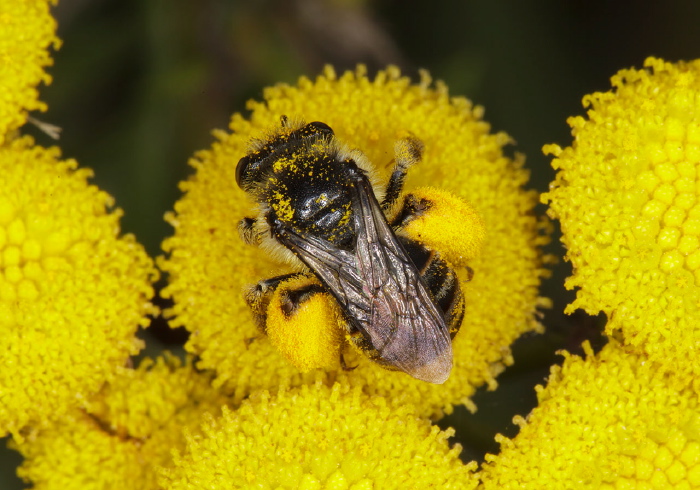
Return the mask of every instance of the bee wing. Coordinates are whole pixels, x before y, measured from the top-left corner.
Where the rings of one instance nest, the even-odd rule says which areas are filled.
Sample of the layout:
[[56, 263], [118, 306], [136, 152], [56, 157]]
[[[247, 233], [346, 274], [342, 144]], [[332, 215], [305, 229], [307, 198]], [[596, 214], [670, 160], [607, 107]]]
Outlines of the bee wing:
[[358, 175], [353, 184], [353, 214], [356, 236], [356, 244], [354, 253], [339, 248], [330, 242], [308, 234], [297, 232], [281, 224], [274, 226], [278, 239], [298, 255], [301, 260], [314, 271], [335, 297], [346, 313], [349, 321], [366, 335], [384, 362], [421, 380], [441, 384], [448, 378], [452, 364], [452, 352], [450, 336], [443, 317], [435, 305], [417, 269], [397, 240], [378, 203], [368, 180], [364, 175]]

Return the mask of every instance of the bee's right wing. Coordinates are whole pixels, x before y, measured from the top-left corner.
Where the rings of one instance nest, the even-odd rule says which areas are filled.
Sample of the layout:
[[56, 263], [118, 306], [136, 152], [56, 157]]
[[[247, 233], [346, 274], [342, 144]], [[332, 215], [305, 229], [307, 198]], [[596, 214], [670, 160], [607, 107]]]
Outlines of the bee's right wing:
[[443, 383], [449, 375], [452, 364], [452, 353], [450, 335], [442, 315], [435, 305], [418, 271], [398, 241], [386, 220], [369, 182], [364, 175], [358, 173], [351, 184], [353, 197], [353, 217], [355, 226], [356, 244], [353, 252], [341, 249], [330, 242], [309, 234], [297, 232], [279, 222], [272, 226], [278, 240], [293, 251], [319, 278], [334, 296], [345, 312], [348, 320], [370, 341], [384, 363], [422, 380], [434, 383]]

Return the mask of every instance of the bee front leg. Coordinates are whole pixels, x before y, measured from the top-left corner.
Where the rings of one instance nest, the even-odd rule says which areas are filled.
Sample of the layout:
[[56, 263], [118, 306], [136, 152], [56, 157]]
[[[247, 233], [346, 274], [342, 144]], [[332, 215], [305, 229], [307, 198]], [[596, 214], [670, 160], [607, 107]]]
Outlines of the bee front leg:
[[249, 245], [260, 245], [262, 238], [262, 233], [258, 230], [256, 225], [258, 221], [254, 218], [246, 217], [240, 221], [238, 225], [238, 229], [239, 235], [244, 242]]
[[424, 147], [422, 142], [414, 137], [407, 137], [399, 140], [394, 144], [395, 162], [396, 162], [385, 191], [385, 196], [381, 204], [381, 208], [385, 211], [391, 208], [395, 203], [402, 191], [408, 169], [421, 161]]

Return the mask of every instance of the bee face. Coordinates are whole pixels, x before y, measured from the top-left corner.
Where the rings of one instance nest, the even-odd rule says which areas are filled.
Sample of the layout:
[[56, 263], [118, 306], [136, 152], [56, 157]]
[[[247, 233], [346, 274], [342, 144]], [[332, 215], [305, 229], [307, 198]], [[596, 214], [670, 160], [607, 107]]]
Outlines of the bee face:
[[286, 117], [282, 117], [282, 129], [266, 141], [258, 140], [253, 140], [251, 151], [238, 162], [236, 173], [237, 184], [245, 191], [252, 191], [254, 187], [265, 181], [265, 175], [277, 161], [294, 155], [295, 152], [306, 146], [311, 146], [316, 142], [327, 137], [333, 137], [333, 130], [325, 123], [314, 122], [297, 129], [289, 129]]
[[[291, 252], [306, 268], [298, 274], [315, 277], [339, 305], [350, 340], [372, 360], [387, 368], [403, 371], [418, 379], [440, 384], [448, 378], [452, 365], [451, 339], [461, 324], [464, 312], [464, 299], [455, 273], [437, 252], [400, 233], [400, 225], [408, 220], [405, 212], [399, 211], [400, 219], [392, 226], [384, 213], [392, 208], [400, 195], [407, 168], [420, 158], [422, 145], [415, 139], [406, 139], [396, 152], [396, 166], [380, 205], [365, 169], [368, 165], [361, 154], [349, 151], [335, 139], [332, 129], [319, 121], [291, 128], [284, 117], [281, 129], [267, 140], [255, 142], [248, 154], [239, 161], [236, 178], [240, 187], [251, 194], [261, 205], [260, 215], [256, 219], [246, 218], [240, 223], [241, 235], [248, 242], [259, 243], [265, 234]], [[246, 296], [261, 329], [266, 330], [266, 309], [277, 284], [290, 278], [286, 275], [263, 281]]]

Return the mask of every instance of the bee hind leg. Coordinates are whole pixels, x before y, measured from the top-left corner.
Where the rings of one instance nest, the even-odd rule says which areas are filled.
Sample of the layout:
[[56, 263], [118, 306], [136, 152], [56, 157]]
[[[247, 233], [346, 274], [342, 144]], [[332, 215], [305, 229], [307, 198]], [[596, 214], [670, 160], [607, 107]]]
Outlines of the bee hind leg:
[[412, 136], [397, 140], [394, 147], [395, 159], [395, 165], [386, 188], [384, 199], [382, 201], [381, 206], [383, 210], [388, 210], [394, 205], [402, 191], [408, 169], [421, 161], [424, 147], [422, 141]]
[[302, 276], [308, 275], [300, 272], [296, 272], [273, 277], [268, 279], [261, 280], [256, 284], [252, 286], [245, 292], [244, 297], [253, 314], [254, 320], [259, 329], [264, 333], [266, 332], [266, 325], [267, 309], [274, 293], [279, 285], [283, 282], [287, 280]]
[[347, 372], [355, 370], [358, 366], [359, 365], [352, 366], [348, 366], [342, 351], [340, 353], [340, 359], [339, 359], [342, 370]]
[[422, 216], [430, 210], [433, 204], [429, 200], [416, 197], [414, 194], [407, 194], [403, 200], [403, 204], [396, 214], [390, 219], [390, 226], [395, 229], [402, 228], [408, 225], [413, 220]]
[[[323, 287], [320, 284], [312, 283], [307, 285], [292, 289], [282, 291], [281, 300], [281, 308], [283, 313], [288, 317], [294, 314], [298, 310], [299, 306], [316, 294], [325, 292]], [[300, 276], [306, 276], [302, 273], [299, 273]]]

